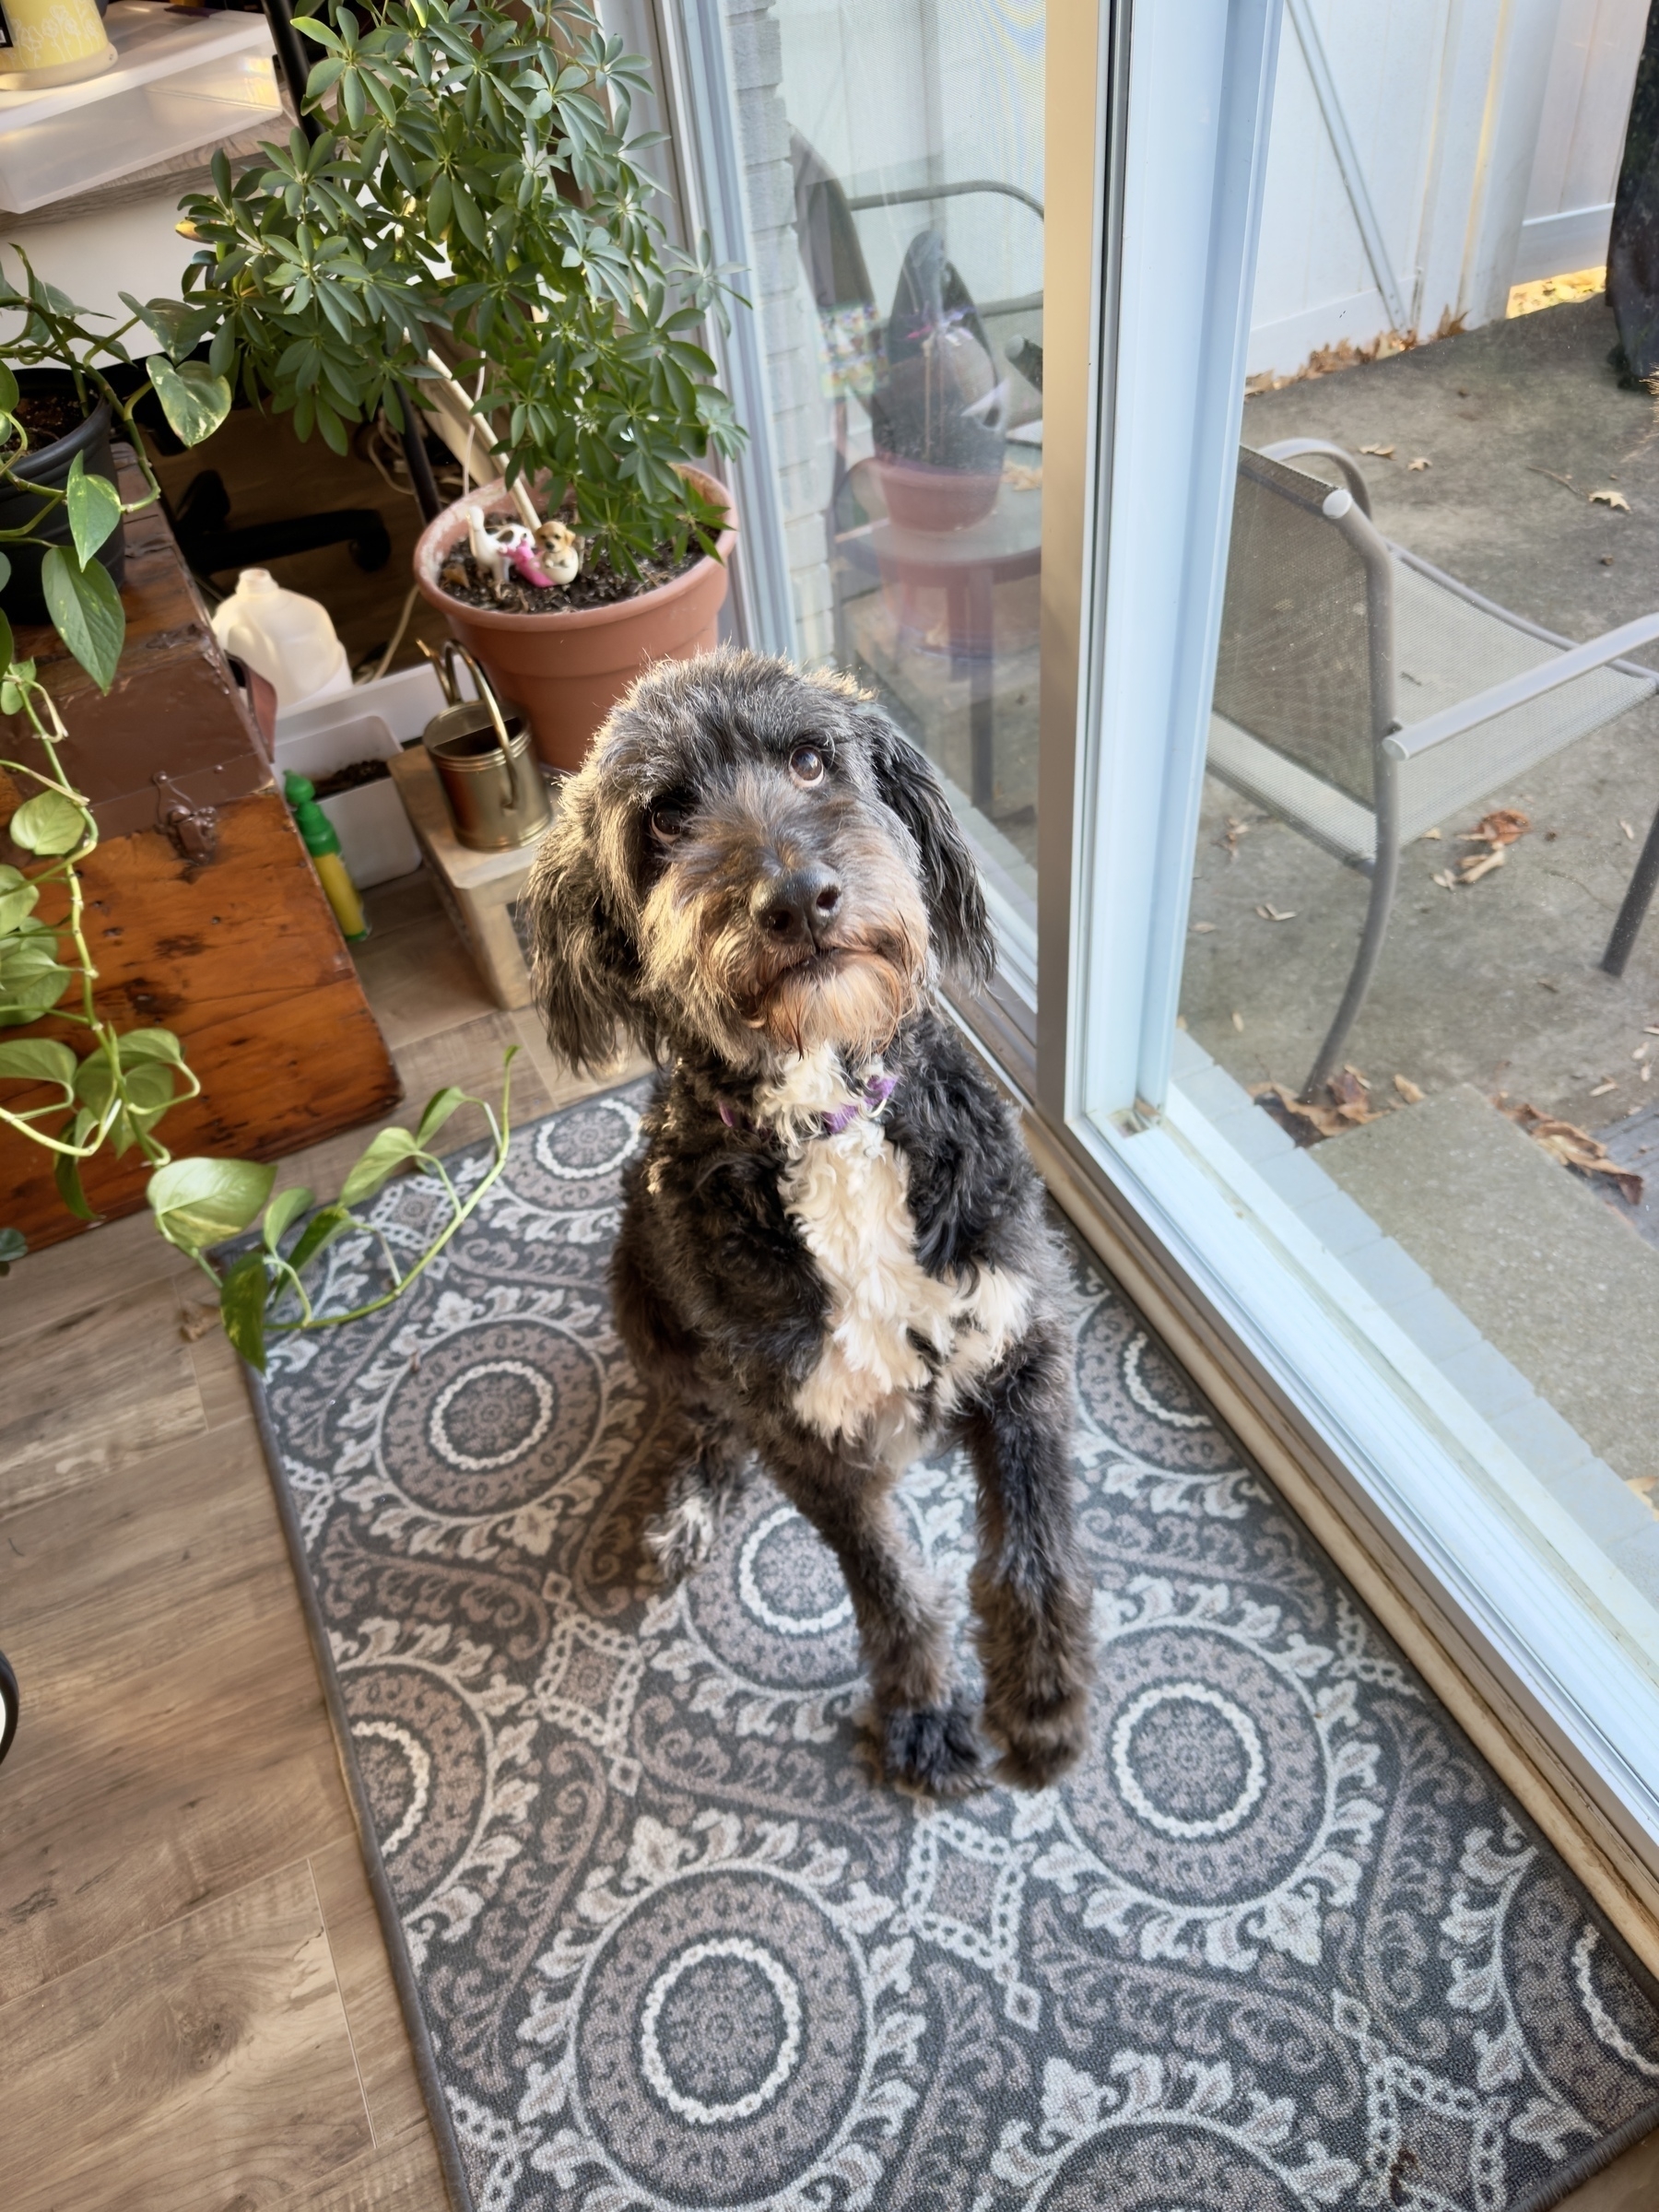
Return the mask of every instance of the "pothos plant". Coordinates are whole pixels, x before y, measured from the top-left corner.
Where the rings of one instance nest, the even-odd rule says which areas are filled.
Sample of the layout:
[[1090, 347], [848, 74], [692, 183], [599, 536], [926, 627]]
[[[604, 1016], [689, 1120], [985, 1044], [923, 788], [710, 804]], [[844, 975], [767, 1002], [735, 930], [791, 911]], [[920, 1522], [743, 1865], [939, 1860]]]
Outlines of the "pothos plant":
[[[146, 1194], [159, 1233], [194, 1259], [214, 1288], [228, 1334], [247, 1359], [263, 1370], [268, 1334], [336, 1326], [390, 1304], [422, 1273], [471, 1215], [506, 1164], [512, 1052], [508, 1053], [500, 1112], [451, 1086], [429, 1100], [414, 1132], [394, 1126], [378, 1133], [347, 1179], [338, 1203], [316, 1210], [313, 1193], [298, 1185], [273, 1195], [276, 1170], [252, 1160], [172, 1157], [156, 1131], [169, 1109], [201, 1093], [177, 1035], [162, 1026], [119, 1030], [97, 1006], [82, 870], [100, 841], [93, 807], [66, 773], [61, 749], [68, 732], [33, 660], [18, 658], [10, 622], [0, 611], [0, 713], [33, 736], [33, 758], [0, 759], [0, 775], [24, 794], [4, 820], [12, 845], [31, 865], [0, 865], [0, 1127], [51, 1154], [58, 1194], [76, 1217], [92, 1221], [81, 1166], [106, 1147], [118, 1158], [135, 1147], [150, 1168]], [[132, 320], [107, 336], [89, 332], [83, 312], [26, 267], [27, 292], [0, 288], [0, 308], [22, 318], [5, 347], [12, 361], [70, 370], [84, 405], [103, 397], [130, 438], [147, 489], [134, 501], [76, 461], [62, 490], [27, 483], [39, 506], [27, 524], [0, 532], [0, 589], [10, 572], [4, 546], [34, 535], [56, 504], [66, 509], [71, 543], [48, 547], [41, 571], [47, 606], [65, 647], [107, 694], [122, 653], [125, 624], [120, 597], [96, 554], [120, 523], [160, 496], [133, 422], [134, 411], [152, 391], [184, 443], [199, 443], [229, 410], [230, 388], [211, 368], [154, 350], [119, 394], [103, 364], [134, 369], [126, 340], [142, 325], [156, 338], [169, 332], [165, 308], [132, 309]], [[388, 1287], [346, 1312], [317, 1312], [302, 1272], [349, 1230], [379, 1232], [352, 1210], [408, 1165], [430, 1171], [444, 1190], [450, 1218], [415, 1260], [404, 1266], [382, 1237]], [[429, 1147], [461, 1105], [480, 1104], [493, 1139], [489, 1164], [462, 1190]], [[0, 361], [0, 481], [17, 482], [16, 465], [29, 450], [15, 372]], [[220, 1272], [209, 1251], [259, 1224], [259, 1243]], [[26, 1254], [27, 1243], [15, 1226], [0, 1225], [0, 1273]]]
[[476, 421], [524, 508], [528, 486], [545, 477], [554, 502], [567, 490], [590, 554], [629, 574], [662, 545], [712, 550], [719, 517], [677, 466], [708, 452], [735, 453], [743, 437], [699, 334], [709, 314], [724, 315], [725, 276], [704, 237], [690, 256], [669, 245], [640, 158], [663, 134], [629, 135], [632, 100], [649, 86], [644, 62], [602, 30], [587, 0], [327, 0], [326, 13], [297, 18], [295, 29], [316, 51], [303, 105], [321, 135], [293, 134], [288, 148], [238, 178], [216, 157], [212, 190], [182, 202], [201, 250], [185, 275], [181, 341], [210, 341], [209, 365], [345, 452], [347, 426], [381, 409], [401, 429], [407, 390], [423, 384]]

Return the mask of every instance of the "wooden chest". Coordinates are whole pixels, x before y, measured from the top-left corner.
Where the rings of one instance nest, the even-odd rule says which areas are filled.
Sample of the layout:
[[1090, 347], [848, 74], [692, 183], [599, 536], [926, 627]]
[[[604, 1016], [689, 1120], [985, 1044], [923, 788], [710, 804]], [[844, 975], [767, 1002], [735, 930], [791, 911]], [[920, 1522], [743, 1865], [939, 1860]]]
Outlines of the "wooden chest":
[[[349, 956], [163, 515], [154, 508], [127, 523], [126, 645], [112, 692], [104, 699], [48, 629], [18, 630], [18, 655], [35, 657], [70, 735], [61, 753], [67, 774], [94, 804], [101, 841], [82, 870], [100, 1007], [121, 1028], [161, 1024], [178, 1032], [204, 1094], [165, 1116], [156, 1133], [175, 1157], [202, 1154], [273, 1159], [392, 1110], [403, 1091]], [[51, 1156], [7, 1132], [0, 1135], [0, 1225], [15, 1225], [36, 1249], [78, 1231], [53, 1188]], [[83, 1171], [88, 1198], [106, 1217], [140, 1206], [147, 1171], [135, 1149], [119, 1162], [103, 1153]], [[41, 757], [26, 722], [0, 720], [0, 754], [24, 763]], [[20, 1033], [57, 1035], [84, 1053], [85, 1030], [58, 1021]], [[7, 1104], [34, 1106], [52, 1095], [6, 1082]], [[0, 819], [29, 792], [0, 775]], [[124, 498], [141, 497], [141, 480], [131, 465], [122, 473]], [[33, 866], [1, 833], [0, 860]], [[65, 911], [45, 899], [38, 912], [50, 922]]]

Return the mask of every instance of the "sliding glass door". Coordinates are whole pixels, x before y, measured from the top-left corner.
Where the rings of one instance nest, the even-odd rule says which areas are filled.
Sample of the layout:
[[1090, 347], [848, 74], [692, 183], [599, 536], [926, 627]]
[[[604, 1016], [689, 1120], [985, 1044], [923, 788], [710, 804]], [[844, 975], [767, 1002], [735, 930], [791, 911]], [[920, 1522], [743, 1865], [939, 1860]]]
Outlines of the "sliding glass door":
[[1588, 39], [1571, 10], [1486, 0], [661, 0], [684, 92], [675, 128], [723, 251], [747, 265], [755, 306], [731, 358], [756, 443], [746, 524], [754, 636], [866, 682], [939, 765], [980, 852], [1001, 927], [1005, 971], [994, 1003], [965, 1010], [1028, 1107], [1034, 1144], [1069, 1206], [1107, 1220], [1338, 1518], [1494, 1684], [1635, 1853], [1659, 1864], [1659, 923], [1643, 931], [1637, 865], [1659, 805], [1659, 451], [1648, 392], [1621, 385], [1599, 276], [1642, 11], [1602, 9]]
[[1550, 112], [1599, 100], [1614, 118], [1594, 190], [1610, 201], [1636, 46], [1588, 54], [1561, 36], [1556, 10], [1197, 0], [1179, 10], [1136, 7], [1128, 30], [1119, 275], [1100, 399], [1098, 541], [1067, 908], [1064, 1074], [1041, 1101], [1327, 1460], [1327, 1486], [1491, 1660], [1651, 1864], [1659, 1819], [1659, 1239], [1642, 1159], [1658, 1149], [1659, 929], [1642, 933], [1638, 862], [1659, 804], [1659, 595], [1627, 524], [1654, 491], [1652, 399], [1622, 384], [1597, 269], [1512, 288], [1512, 277], [1582, 240], [1536, 209]]
[[740, 397], [765, 437], [764, 468], [749, 476], [778, 609], [768, 640], [812, 665], [835, 664], [866, 685], [939, 768], [982, 860], [1012, 995], [1030, 1008], [1035, 989], [1041, 574], [1043, 535], [1044, 0], [709, 0], [677, 14], [691, 96], [701, 90], [705, 186], [725, 180], [718, 218], [743, 264], [753, 318]]

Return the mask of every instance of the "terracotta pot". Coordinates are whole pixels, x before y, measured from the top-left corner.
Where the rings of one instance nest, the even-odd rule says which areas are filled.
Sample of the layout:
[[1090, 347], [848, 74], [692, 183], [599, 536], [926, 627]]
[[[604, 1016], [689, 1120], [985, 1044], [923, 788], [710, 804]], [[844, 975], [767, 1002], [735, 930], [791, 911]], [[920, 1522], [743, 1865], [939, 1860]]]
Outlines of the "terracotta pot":
[[873, 464], [886, 500], [889, 520], [901, 528], [939, 534], [967, 527], [989, 515], [996, 502], [1002, 480], [1000, 471], [990, 473], [954, 470], [929, 464], [877, 453]]
[[729, 556], [735, 541], [735, 517], [728, 491], [698, 469], [685, 472], [728, 517], [718, 539], [720, 558], [705, 557], [673, 580], [626, 600], [593, 608], [526, 614], [467, 606], [442, 590], [437, 580], [444, 559], [465, 531], [465, 506], [478, 503], [488, 516], [518, 519], [502, 480], [479, 488], [433, 518], [416, 545], [414, 562], [416, 584], [469, 651], [481, 662], [500, 696], [520, 705], [528, 716], [537, 754], [549, 765], [565, 772], [579, 770], [605, 717], [636, 676], [653, 660], [692, 657], [718, 643], [718, 612], [727, 594]]

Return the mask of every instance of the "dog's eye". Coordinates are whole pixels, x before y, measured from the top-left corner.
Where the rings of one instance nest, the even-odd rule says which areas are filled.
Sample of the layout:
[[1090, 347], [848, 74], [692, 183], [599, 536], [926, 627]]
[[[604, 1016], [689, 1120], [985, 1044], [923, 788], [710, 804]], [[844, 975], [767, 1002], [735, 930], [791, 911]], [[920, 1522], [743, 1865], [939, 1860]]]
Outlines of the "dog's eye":
[[822, 781], [826, 771], [826, 763], [823, 754], [817, 746], [809, 743], [802, 743], [795, 746], [789, 758], [789, 767], [796, 781], [806, 786], [815, 785]]
[[649, 811], [650, 827], [653, 837], [660, 843], [666, 845], [677, 841], [683, 833], [688, 818], [688, 808], [682, 800], [665, 799], [653, 803]]

